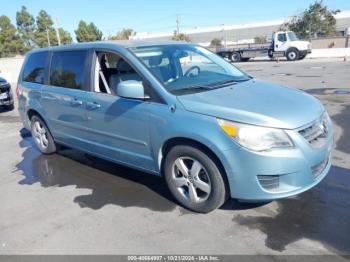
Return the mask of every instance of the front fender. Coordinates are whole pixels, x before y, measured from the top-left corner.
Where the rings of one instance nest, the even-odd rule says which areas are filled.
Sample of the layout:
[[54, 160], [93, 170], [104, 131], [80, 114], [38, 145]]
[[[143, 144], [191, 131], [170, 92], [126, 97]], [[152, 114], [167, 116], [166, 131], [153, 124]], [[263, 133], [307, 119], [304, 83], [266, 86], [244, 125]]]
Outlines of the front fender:
[[221, 129], [218, 125], [215, 117], [198, 114], [181, 109], [179, 109], [174, 113], [164, 107], [161, 114], [157, 109], [157, 114], [151, 114], [150, 123], [150, 133], [152, 148], [153, 159], [155, 159], [157, 163], [155, 168], [158, 173], [161, 169], [161, 164], [163, 160], [162, 150], [165, 144], [170, 140], [176, 138], [182, 138], [192, 140], [201, 144], [208, 148], [220, 159], [224, 151], [231, 149], [236, 145]]

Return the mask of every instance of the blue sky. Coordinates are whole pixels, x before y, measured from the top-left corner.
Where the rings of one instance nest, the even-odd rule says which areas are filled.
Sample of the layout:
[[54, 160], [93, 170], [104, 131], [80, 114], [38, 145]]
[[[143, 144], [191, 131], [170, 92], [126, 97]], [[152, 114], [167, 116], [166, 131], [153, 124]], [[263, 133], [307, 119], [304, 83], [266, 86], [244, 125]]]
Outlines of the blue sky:
[[[252, 0], [248, 1], [236, 0], [122, 0], [100, 0], [96, 1], [86, 0], [58, 0], [54, 1], [40, 0], [4, 0], [1, 6], [0, 15], [5, 15], [9, 16], [15, 25], [15, 19], [16, 11], [20, 10], [21, 6], [25, 5], [32, 14], [36, 16], [39, 10], [43, 9], [47, 11], [58, 25], [71, 32], [73, 36], [80, 19], [82, 19], [88, 22], [92, 21], [102, 30], [105, 37], [109, 34], [114, 34], [124, 27], [130, 27], [139, 32], [147, 31], [152, 32], [174, 31], [176, 16], [178, 14], [180, 18], [180, 24], [182, 28], [213, 25], [260, 21], [283, 18], [300, 13], [312, 3], [312, 0], [281, 0], [277, 1], [271, 0]], [[350, 10], [350, 0], [324, 0], [323, 2], [332, 9]]]

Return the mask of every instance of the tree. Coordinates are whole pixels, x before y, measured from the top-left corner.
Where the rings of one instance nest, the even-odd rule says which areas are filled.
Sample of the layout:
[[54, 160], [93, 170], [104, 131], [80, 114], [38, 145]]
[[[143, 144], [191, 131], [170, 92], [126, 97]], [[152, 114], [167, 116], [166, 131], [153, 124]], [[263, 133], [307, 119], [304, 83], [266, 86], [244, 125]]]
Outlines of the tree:
[[36, 30], [34, 34], [34, 40], [37, 46], [40, 47], [45, 47], [53, 45], [58, 45], [58, 42], [55, 29], [54, 30], [53, 24], [54, 24], [51, 17], [46, 11], [42, 10], [41, 10], [38, 15], [36, 19]]
[[334, 15], [341, 11], [337, 10], [329, 10], [327, 6], [325, 6], [322, 1], [316, 1], [312, 4], [302, 14], [298, 16], [293, 17], [290, 21], [281, 26], [281, 29], [287, 29], [293, 31], [302, 38], [307, 38], [309, 39], [313, 37], [315, 38], [319, 35], [330, 36], [336, 35], [336, 20], [334, 17]]
[[122, 30], [118, 32], [116, 36], [109, 37], [109, 40], [129, 40], [130, 36], [134, 34], [135, 33], [133, 29], [129, 28], [126, 28], [122, 29]]
[[28, 12], [26, 7], [22, 6], [21, 10], [17, 12], [16, 13], [16, 20], [17, 30], [20, 37], [24, 44], [24, 51], [27, 51], [31, 49], [35, 46], [34, 38], [35, 26], [35, 20], [33, 16]]
[[259, 44], [263, 44], [267, 43], [267, 41], [266, 36], [258, 36], [254, 37], [254, 43]]
[[60, 37], [61, 44], [71, 44], [72, 42], [73, 41], [71, 36], [70, 33], [62, 28], [58, 28], [58, 32]]
[[23, 50], [24, 48], [23, 43], [20, 38], [15, 27], [7, 16], [2, 15], [1, 17], [0, 15], [0, 57], [3, 57], [12, 56], [24, 51]]
[[173, 34], [172, 40], [177, 41], [181, 41], [190, 42], [190, 40], [188, 36], [186, 34], [182, 33], [177, 33], [177, 31], [174, 31], [174, 36]]
[[87, 24], [85, 21], [81, 20], [79, 23], [78, 27], [75, 31], [77, 41], [80, 42], [88, 42], [97, 41], [102, 39], [102, 32], [98, 29], [94, 23]]
[[212, 47], [218, 48], [222, 47], [222, 40], [217, 38], [215, 38], [211, 40], [210, 45]]

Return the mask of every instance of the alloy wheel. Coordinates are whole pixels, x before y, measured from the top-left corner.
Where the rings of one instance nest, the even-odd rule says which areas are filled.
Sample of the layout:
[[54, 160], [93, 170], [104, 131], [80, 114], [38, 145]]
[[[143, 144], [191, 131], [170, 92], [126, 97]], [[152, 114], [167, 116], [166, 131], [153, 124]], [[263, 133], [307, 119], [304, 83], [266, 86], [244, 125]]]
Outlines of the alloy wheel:
[[45, 127], [39, 121], [35, 121], [32, 130], [34, 140], [38, 147], [43, 150], [47, 149], [49, 143], [47, 135], [47, 131]]
[[181, 195], [185, 200], [194, 203], [199, 203], [203, 202], [207, 200], [211, 192], [211, 183], [210, 178], [206, 170], [202, 164], [197, 160], [193, 158], [189, 157], [180, 157], [175, 160], [173, 165], [172, 172], [172, 179], [174, 184]]

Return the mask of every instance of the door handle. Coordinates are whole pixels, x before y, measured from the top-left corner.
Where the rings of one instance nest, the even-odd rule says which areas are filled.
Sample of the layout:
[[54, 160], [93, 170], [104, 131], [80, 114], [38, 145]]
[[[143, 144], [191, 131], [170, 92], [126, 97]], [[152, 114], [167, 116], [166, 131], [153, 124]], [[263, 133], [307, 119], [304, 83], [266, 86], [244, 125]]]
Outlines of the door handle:
[[44, 100], [54, 101], [58, 99], [57, 98], [53, 96], [45, 94], [42, 94], [41, 98]]
[[102, 106], [96, 102], [88, 102], [86, 103], [87, 109], [92, 110], [98, 109]]
[[81, 106], [83, 103], [83, 101], [77, 99], [73, 99], [71, 102], [71, 105], [74, 106]]

